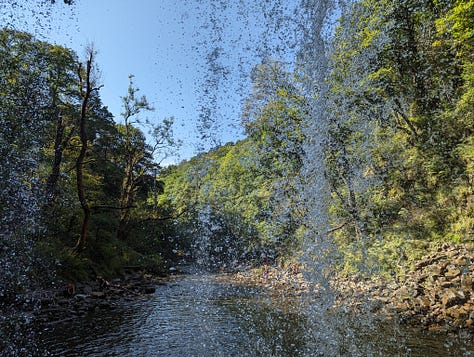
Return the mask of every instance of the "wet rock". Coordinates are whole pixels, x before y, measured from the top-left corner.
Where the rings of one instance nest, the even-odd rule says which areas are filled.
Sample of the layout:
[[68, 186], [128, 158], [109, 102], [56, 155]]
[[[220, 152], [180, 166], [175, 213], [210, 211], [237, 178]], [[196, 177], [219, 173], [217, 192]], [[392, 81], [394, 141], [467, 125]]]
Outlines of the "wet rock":
[[113, 305], [110, 302], [106, 301], [101, 301], [101, 302], [96, 305], [101, 309], [108, 310], [109, 310], [113, 309]]
[[442, 274], [444, 269], [444, 266], [436, 265], [432, 265], [434, 266], [430, 266], [429, 271], [430, 275], [434, 278], [438, 278], [443, 275]]
[[101, 291], [94, 291], [90, 293], [90, 296], [94, 298], [105, 298], [105, 292]]
[[429, 257], [423, 260], [422, 260], [415, 265], [415, 270], [420, 270], [425, 267], [431, 265], [440, 260], [442, 260], [446, 258], [446, 255], [442, 254], [444, 255], [438, 255], [433, 257]]
[[144, 293], [147, 294], [151, 294], [155, 293], [156, 289], [154, 286], [148, 286], [144, 288]]
[[369, 294], [370, 298], [379, 302], [381, 297], [385, 298], [386, 304], [379, 312], [389, 314], [395, 314], [403, 321], [410, 321], [433, 329], [448, 330], [454, 330], [465, 328], [474, 331], [474, 262], [474, 246], [463, 244], [442, 244], [437, 247], [436, 252], [421, 259], [412, 270], [404, 271], [404, 280], [399, 280], [397, 284], [387, 284], [383, 286], [375, 287], [360, 279], [351, 279], [356, 282], [356, 286], [350, 286], [346, 283], [340, 288], [342, 292], [337, 295], [340, 300], [359, 299], [363, 297], [352, 293], [348, 293], [347, 289], [353, 291], [365, 291], [365, 295]]
[[440, 280], [439, 286], [440, 288], [445, 289], [452, 288], [454, 285], [455, 284], [451, 281], [447, 281], [443, 278], [441, 282]]
[[453, 264], [457, 266], [461, 266], [462, 267], [467, 265], [468, 261], [466, 257], [464, 256], [458, 258], [454, 260], [453, 259]]

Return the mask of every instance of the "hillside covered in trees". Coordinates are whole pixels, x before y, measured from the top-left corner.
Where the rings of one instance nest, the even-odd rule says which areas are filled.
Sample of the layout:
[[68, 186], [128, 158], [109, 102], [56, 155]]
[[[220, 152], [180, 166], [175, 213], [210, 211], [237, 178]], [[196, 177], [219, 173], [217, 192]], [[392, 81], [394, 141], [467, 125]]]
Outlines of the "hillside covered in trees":
[[[261, 257], [289, 259], [302, 251], [303, 242], [317, 235], [327, 235], [337, 248], [340, 268], [347, 272], [357, 272], [362, 266], [375, 268], [381, 273], [394, 273], [407, 266], [440, 242], [472, 243], [474, 230], [474, 170], [473, 59], [474, 5], [472, 1], [398, 1], [392, 2], [360, 1], [345, 10], [330, 41], [325, 91], [308, 92], [304, 77], [296, 70], [292, 73], [277, 61], [267, 61], [255, 67], [251, 75], [254, 90], [243, 105], [241, 120], [248, 136], [245, 140], [223, 146], [163, 171], [161, 175], [165, 189], [159, 203], [172, 210], [185, 212], [178, 219], [176, 240], [192, 248], [199, 236], [204, 236], [207, 252], [218, 263], [225, 256], [228, 265], [244, 256], [261, 261]], [[318, 185], [305, 172], [304, 167], [315, 155], [308, 143], [315, 138], [321, 140], [314, 145], [322, 147], [322, 178], [328, 194], [319, 197], [327, 206], [327, 222], [316, 228], [308, 217], [307, 192]], [[314, 97], [324, 104], [325, 115], [314, 115]]]
[[[346, 272], [357, 272], [363, 265], [377, 267], [379, 274], [395, 273], [440, 242], [472, 243], [474, 236], [474, 63], [474, 1], [385, 1], [363, 0], [344, 8], [333, 35], [328, 39], [324, 83], [308, 87], [309, 72], [300, 71], [305, 62], [291, 68], [276, 59], [266, 59], [251, 71], [252, 90], [238, 115], [247, 135], [243, 140], [216, 148], [175, 165], [160, 167], [160, 160], [179, 144], [172, 137], [173, 118], [146, 121], [152, 109], [130, 78], [130, 88], [124, 88], [122, 119], [113, 117], [101, 99], [93, 48], [84, 61], [68, 49], [37, 40], [29, 34], [7, 29], [0, 31], [0, 245], [0, 261], [6, 273], [0, 280], [0, 289], [6, 297], [34, 283], [43, 284], [58, 277], [74, 280], [88, 279], [98, 274], [119, 275], [124, 266], [140, 266], [160, 273], [170, 261], [185, 259], [218, 269], [296, 258], [315, 236], [325, 236], [337, 247], [337, 267]], [[321, 184], [324, 188], [322, 220], [314, 223], [308, 193]], [[310, 162], [320, 162], [316, 176], [307, 173]]]

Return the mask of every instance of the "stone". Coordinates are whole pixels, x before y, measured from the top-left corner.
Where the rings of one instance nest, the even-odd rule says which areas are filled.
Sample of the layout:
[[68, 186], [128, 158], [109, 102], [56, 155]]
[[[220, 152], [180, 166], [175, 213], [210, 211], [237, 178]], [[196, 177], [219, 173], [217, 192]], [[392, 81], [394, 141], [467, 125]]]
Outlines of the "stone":
[[149, 294], [151, 294], [155, 293], [156, 289], [154, 286], [148, 286], [144, 288], [144, 293]]
[[431, 306], [431, 302], [429, 298], [425, 296], [421, 296], [417, 298], [417, 301], [419, 305], [422, 310], [428, 310]]
[[90, 296], [94, 298], [105, 298], [105, 293], [101, 291], [94, 291], [90, 293]]
[[417, 284], [421, 284], [426, 281], [429, 276], [429, 274], [428, 273], [425, 273], [418, 275], [415, 280], [415, 281]]
[[113, 308], [113, 307], [110, 302], [104, 301], [102, 302], [101, 302], [97, 305], [100, 309], [109, 310]]
[[462, 288], [464, 292], [469, 292], [470, 294], [473, 290], [473, 280], [471, 276], [467, 275], [463, 275], [461, 278], [461, 288]]
[[465, 256], [461, 257], [453, 261], [453, 264], [459, 266], [463, 267], [467, 265], [467, 261]]
[[411, 300], [414, 296], [415, 298], [415, 293], [413, 290], [406, 286], [402, 286], [395, 294], [398, 299], [402, 301], [409, 300]]
[[452, 289], [446, 289], [446, 290], [441, 296], [441, 301], [444, 309], [446, 309], [458, 304], [462, 304], [467, 301], [467, 300], [463, 292], [450, 288]]
[[452, 288], [453, 287], [453, 283], [450, 281], [441, 281], [439, 285], [440, 287], [444, 289], [448, 288]]
[[429, 326], [428, 330], [432, 332], [440, 332], [445, 331], [445, 327], [434, 324]]
[[445, 272], [444, 276], [448, 279], [452, 279], [461, 275], [461, 270], [457, 268], [449, 267], [448, 266], [448, 270]]
[[426, 259], [419, 262], [415, 265], [415, 270], [419, 270], [427, 266], [432, 265], [436, 262], [440, 260], [446, 259], [447, 257], [447, 256], [443, 254], [441, 255], [436, 256], [432, 257], [429, 257]]

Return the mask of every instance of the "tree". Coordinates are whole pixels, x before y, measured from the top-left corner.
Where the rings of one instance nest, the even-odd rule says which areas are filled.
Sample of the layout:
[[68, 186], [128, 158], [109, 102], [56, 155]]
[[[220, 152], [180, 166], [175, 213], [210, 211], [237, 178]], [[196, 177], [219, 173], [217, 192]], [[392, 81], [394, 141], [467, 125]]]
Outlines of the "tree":
[[250, 139], [255, 143], [256, 150], [255, 154], [260, 174], [265, 176], [265, 181], [270, 183], [270, 205], [272, 209], [271, 220], [274, 231], [269, 233], [277, 243], [282, 251], [294, 249], [295, 239], [294, 234], [302, 223], [303, 212], [297, 208], [299, 176], [305, 154], [303, 146], [305, 141], [303, 119], [308, 114], [307, 101], [294, 75], [285, 71], [281, 63], [269, 61], [256, 66], [252, 72], [253, 90], [251, 96], [246, 100], [243, 113], [242, 122]]
[[[472, 122], [466, 121], [473, 111], [469, 109], [460, 116], [456, 109], [466, 91], [463, 74], [466, 57], [459, 56], [462, 51], [454, 50], [451, 31], [438, 31], [444, 26], [453, 26], [452, 20], [447, 20], [459, 1], [397, 1], [393, 2], [365, 0], [349, 5], [343, 13], [333, 40], [330, 64], [328, 110], [330, 121], [329, 137], [326, 146], [326, 173], [334, 199], [330, 208], [332, 223], [340, 229], [332, 233], [340, 245], [347, 253], [355, 238], [360, 238], [365, 248], [377, 245], [388, 251], [396, 245], [407, 246], [442, 239], [458, 240], [467, 233], [472, 225], [467, 218], [469, 210], [467, 206], [468, 176], [466, 170], [470, 150], [464, 144], [472, 131]], [[458, 15], [461, 20], [470, 16]]]
[[44, 81], [33, 73], [40, 71], [44, 61], [41, 47], [30, 35], [12, 30], [2, 29], [0, 33], [0, 195], [0, 263], [4, 268], [0, 283], [0, 297], [8, 301], [23, 285], [27, 286], [32, 257], [32, 238], [37, 229], [36, 224], [38, 217], [38, 207], [41, 197], [35, 189], [34, 173], [38, 165], [38, 149], [40, 129], [45, 122], [44, 112], [41, 105], [46, 99]]
[[76, 244], [75, 249], [79, 252], [83, 251], [86, 246], [91, 210], [87, 200], [84, 184], [84, 170], [85, 160], [88, 149], [88, 142], [87, 127], [89, 100], [93, 92], [99, 90], [99, 87], [95, 87], [94, 81], [92, 77], [94, 63], [95, 51], [91, 48], [87, 50], [88, 60], [87, 58], [84, 70], [82, 63], [78, 65], [79, 89], [82, 101], [79, 122], [80, 150], [76, 160], [76, 169], [77, 191], [78, 197], [83, 213], [83, 217], [80, 236]]
[[[159, 166], [159, 163], [153, 163], [154, 158], [165, 158], [167, 150], [179, 144], [172, 138], [172, 131], [173, 119], [164, 119], [161, 123], [154, 125], [147, 121], [141, 122], [139, 114], [144, 111], [153, 111], [145, 96], [137, 97], [139, 89], [134, 86], [133, 79], [133, 74], [128, 77], [130, 81], [127, 95], [122, 97], [123, 107], [122, 117], [124, 121], [123, 125], [118, 126], [123, 138], [123, 176], [120, 193], [119, 205], [119, 222], [117, 234], [118, 238], [124, 240], [127, 236], [131, 215], [131, 211], [134, 207], [137, 191], [144, 182], [144, 179]], [[149, 133], [153, 143], [149, 146], [142, 131], [133, 125], [145, 125], [150, 128]]]
[[[75, 116], [77, 112], [76, 106], [79, 104], [79, 94], [74, 87], [78, 81], [76, 68], [77, 66], [77, 60], [74, 53], [60, 46], [51, 46], [48, 53], [48, 66], [45, 72], [47, 73], [50, 90], [51, 103], [48, 112], [51, 122], [51, 126], [43, 133], [45, 147], [51, 145], [49, 141], [53, 141], [51, 171], [47, 179], [46, 186], [46, 205], [54, 204], [59, 193], [58, 189], [64, 152], [68, 145], [71, 138], [75, 133], [76, 127]], [[51, 139], [51, 132], [52, 132], [54, 139]]]

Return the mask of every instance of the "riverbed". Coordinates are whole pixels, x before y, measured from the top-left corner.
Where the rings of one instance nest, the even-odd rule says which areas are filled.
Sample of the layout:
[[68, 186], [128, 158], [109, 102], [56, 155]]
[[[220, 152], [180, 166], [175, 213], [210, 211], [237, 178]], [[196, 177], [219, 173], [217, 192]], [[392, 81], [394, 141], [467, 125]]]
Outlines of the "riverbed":
[[334, 355], [415, 356], [474, 356], [474, 347], [471, 341], [462, 337], [439, 332], [431, 332], [407, 326], [394, 321], [382, 322], [375, 319], [361, 323], [356, 316], [345, 317], [337, 314], [318, 320], [318, 314], [314, 306], [309, 306], [303, 297], [269, 294], [261, 287], [238, 286], [216, 275], [205, 273], [192, 273], [176, 277], [165, 284], [157, 286], [154, 294], [124, 301], [112, 308], [96, 309], [83, 316], [57, 323], [46, 324], [38, 327], [30, 343], [35, 343], [35, 350], [39, 355], [62, 356], [330, 356]]

